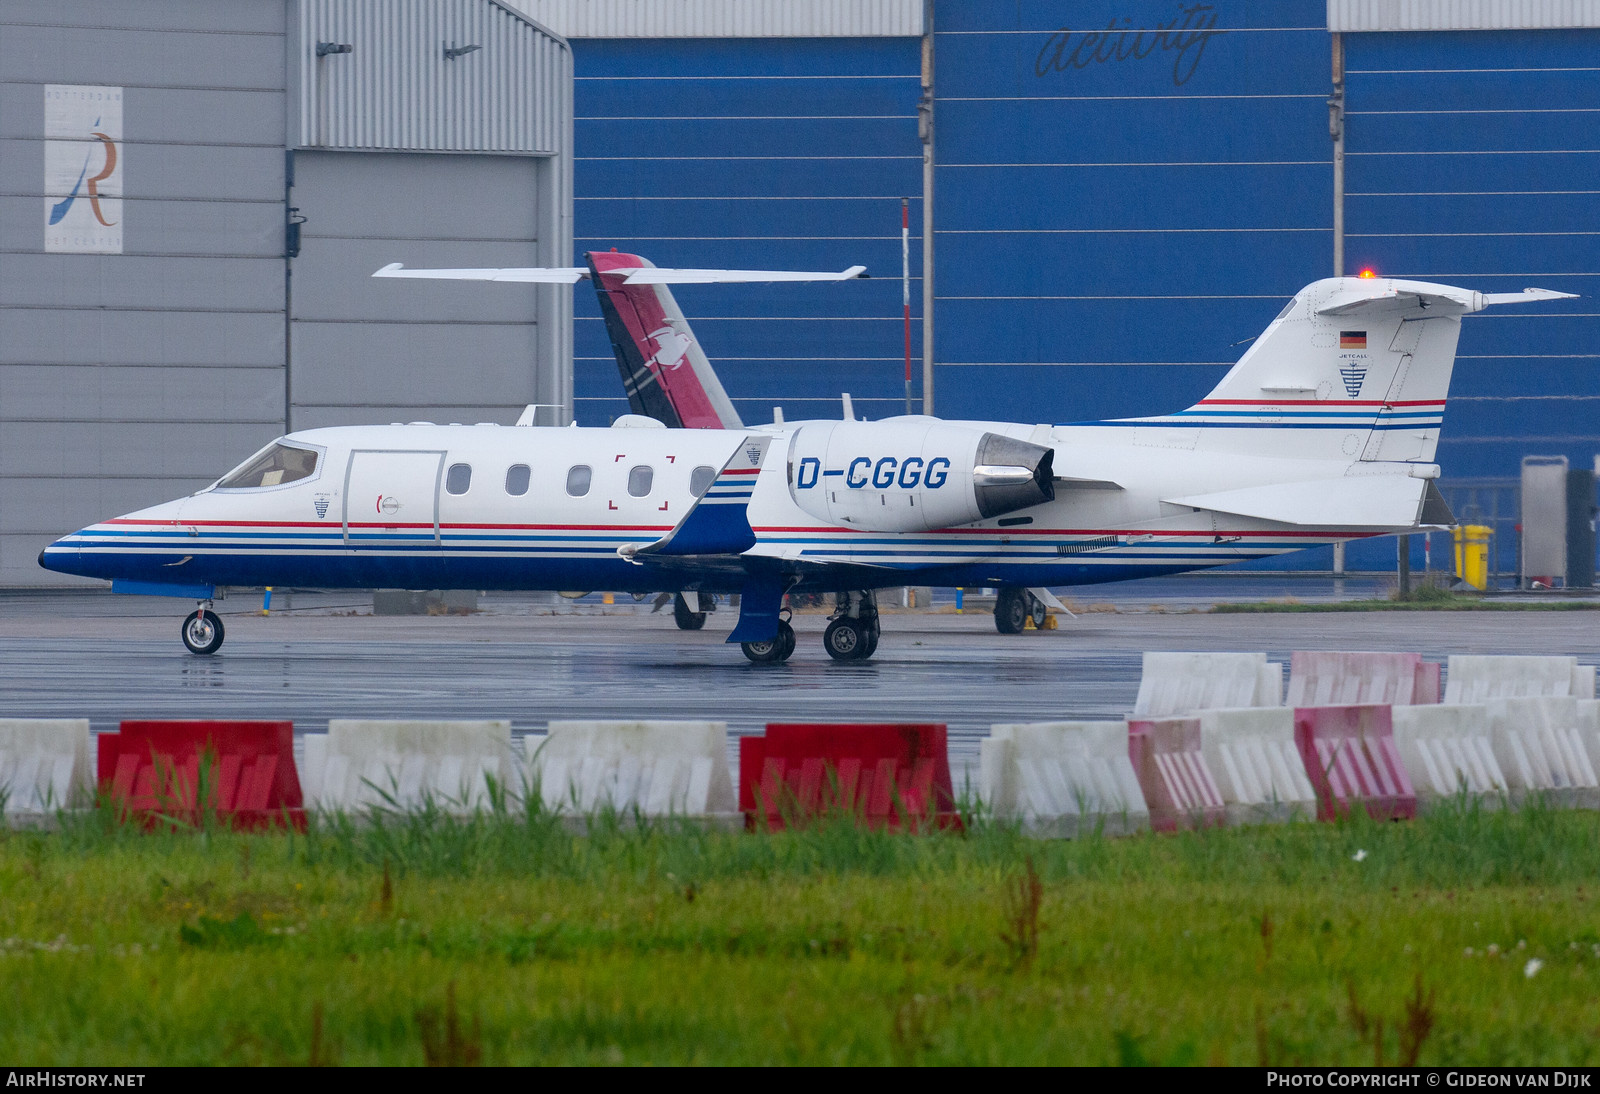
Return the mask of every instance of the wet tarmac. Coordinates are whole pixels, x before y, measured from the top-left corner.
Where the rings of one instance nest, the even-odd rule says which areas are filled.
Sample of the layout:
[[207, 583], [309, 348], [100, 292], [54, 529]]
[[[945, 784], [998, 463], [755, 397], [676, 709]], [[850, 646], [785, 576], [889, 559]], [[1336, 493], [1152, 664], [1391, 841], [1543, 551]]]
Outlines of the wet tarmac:
[[[870, 663], [836, 663], [820, 648], [826, 613], [799, 613], [797, 653], [783, 665], [753, 665], [724, 640], [736, 614], [724, 608], [699, 632], [680, 632], [667, 612], [651, 614], [649, 604], [577, 605], [540, 595], [486, 596], [476, 614], [461, 616], [373, 616], [370, 595], [295, 595], [262, 616], [256, 595], [218, 603], [227, 625], [227, 642], [214, 657], [190, 656], [177, 636], [188, 602], [83, 594], [0, 596], [0, 710], [10, 717], [87, 717], [96, 731], [112, 730], [122, 718], [291, 718], [300, 731], [321, 731], [329, 718], [509, 718], [516, 733], [537, 732], [559, 718], [686, 718], [724, 720], [735, 733], [758, 732], [767, 721], [928, 721], [948, 724], [958, 770], [975, 759], [977, 739], [995, 722], [1119, 718], [1133, 706], [1145, 650], [1262, 650], [1284, 662], [1294, 649], [1406, 650], [1443, 662], [1451, 653], [1565, 654], [1600, 663], [1600, 613], [1590, 611], [1208, 614], [1214, 601], [1275, 595], [1268, 586], [1222, 596], [1196, 585], [1145, 582], [1073, 600], [1081, 612], [1052, 631], [999, 636], [987, 611], [884, 612], [882, 644]], [[1315, 599], [1302, 584], [1295, 599]]]

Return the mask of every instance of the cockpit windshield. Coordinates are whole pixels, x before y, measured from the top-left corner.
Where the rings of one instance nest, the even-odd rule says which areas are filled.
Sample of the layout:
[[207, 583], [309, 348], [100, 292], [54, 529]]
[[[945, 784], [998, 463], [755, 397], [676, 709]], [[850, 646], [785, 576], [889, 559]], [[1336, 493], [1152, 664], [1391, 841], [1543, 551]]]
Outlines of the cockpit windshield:
[[319, 455], [317, 451], [293, 446], [279, 442], [259, 453], [223, 478], [217, 485], [217, 489], [240, 489], [279, 486], [311, 477], [316, 469]]

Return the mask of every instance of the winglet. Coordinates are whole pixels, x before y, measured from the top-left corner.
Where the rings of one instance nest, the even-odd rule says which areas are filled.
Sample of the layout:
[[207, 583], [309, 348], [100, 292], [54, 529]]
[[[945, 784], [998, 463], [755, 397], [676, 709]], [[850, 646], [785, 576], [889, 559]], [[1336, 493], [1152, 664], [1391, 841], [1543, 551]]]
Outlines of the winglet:
[[746, 436], [722, 468], [705, 493], [671, 532], [660, 540], [629, 552], [631, 556], [732, 555], [742, 553], [755, 545], [756, 538], [747, 516], [748, 505], [771, 440], [770, 436]]

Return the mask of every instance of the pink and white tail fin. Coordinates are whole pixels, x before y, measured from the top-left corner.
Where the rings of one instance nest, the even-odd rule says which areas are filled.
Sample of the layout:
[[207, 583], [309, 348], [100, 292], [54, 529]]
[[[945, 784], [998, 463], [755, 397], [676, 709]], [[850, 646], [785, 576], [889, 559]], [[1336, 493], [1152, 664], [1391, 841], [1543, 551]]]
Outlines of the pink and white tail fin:
[[591, 252], [586, 255], [599, 302], [632, 411], [661, 421], [670, 427], [737, 429], [743, 424], [710, 363], [694, 336], [668, 285], [628, 278], [637, 271], [654, 268], [650, 261], [635, 255], [612, 252]]

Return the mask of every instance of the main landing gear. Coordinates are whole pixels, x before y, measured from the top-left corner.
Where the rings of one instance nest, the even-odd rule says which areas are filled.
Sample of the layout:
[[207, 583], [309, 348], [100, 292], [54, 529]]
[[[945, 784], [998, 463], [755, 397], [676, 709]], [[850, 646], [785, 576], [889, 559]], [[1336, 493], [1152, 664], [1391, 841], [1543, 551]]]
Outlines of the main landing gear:
[[831, 658], [841, 661], [864, 660], [871, 657], [877, 648], [880, 632], [879, 618], [874, 592], [867, 590], [839, 594], [837, 607], [824, 633], [823, 646]]
[[[838, 593], [837, 606], [824, 633], [823, 646], [831, 658], [841, 661], [858, 661], [870, 658], [877, 648], [880, 635], [879, 616], [874, 593], [869, 590]], [[758, 663], [776, 663], [785, 661], [794, 653], [796, 642], [789, 608], [782, 608], [777, 636], [770, 640], [740, 643], [743, 653], [750, 661]]]
[[795, 633], [789, 620], [793, 615], [787, 607], [779, 612], [778, 634], [770, 640], [741, 643], [741, 650], [750, 661], [757, 663], [776, 663], [786, 661], [794, 652], [796, 645]]
[[183, 643], [192, 654], [209, 655], [215, 653], [224, 642], [225, 630], [221, 619], [208, 601], [203, 603], [185, 619], [180, 632]]
[[1015, 634], [1023, 632], [1030, 617], [1036, 628], [1043, 629], [1048, 614], [1047, 606], [1026, 589], [1010, 587], [998, 589], [994, 611], [994, 620], [997, 631], [1003, 634]]

